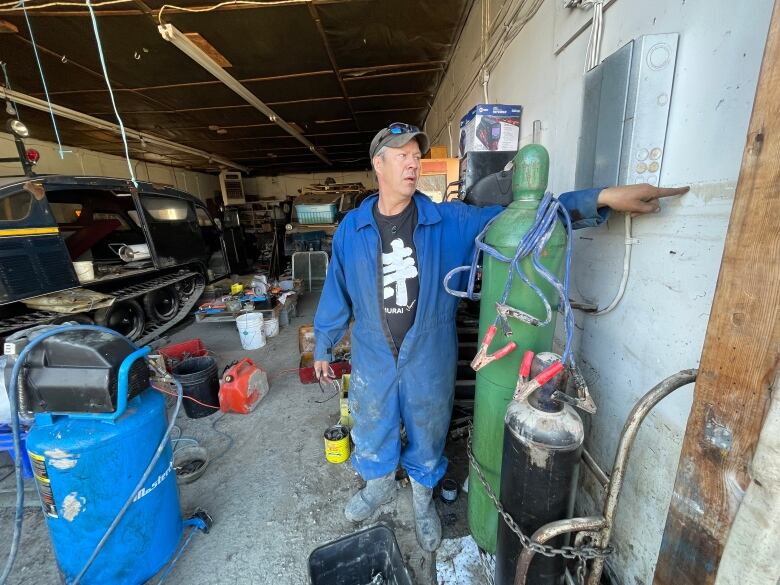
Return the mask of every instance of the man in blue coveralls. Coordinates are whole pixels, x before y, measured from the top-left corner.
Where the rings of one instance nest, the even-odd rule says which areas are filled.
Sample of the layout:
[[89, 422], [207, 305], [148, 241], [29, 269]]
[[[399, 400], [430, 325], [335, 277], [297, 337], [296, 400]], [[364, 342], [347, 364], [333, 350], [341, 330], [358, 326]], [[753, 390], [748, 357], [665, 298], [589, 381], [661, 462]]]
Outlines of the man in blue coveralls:
[[[350, 499], [344, 513], [354, 523], [368, 519], [380, 506], [393, 500], [396, 490], [395, 473], [400, 462], [411, 479], [417, 540], [425, 551], [434, 551], [441, 541], [441, 526], [432, 497], [433, 489], [446, 472], [447, 461], [443, 454], [453, 403], [457, 350], [455, 315], [458, 299], [445, 293], [443, 278], [452, 268], [471, 263], [475, 238], [489, 220], [502, 211], [501, 207], [478, 208], [457, 202], [437, 204], [416, 190], [422, 155], [430, 148], [427, 136], [414, 126], [396, 123], [380, 131], [371, 142], [370, 155], [380, 189], [344, 218], [334, 236], [330, 264], [314, 322], [316, 340], [315, 371], [320, 379], [328, 378], [332, 350], [354, 318], [352, 334], [352, 372], [349, 395], [355, 447], [351, 463], [367, 484]], [[641, 214], [660, 210], [658, 198], [685, 193], [688, 188], [662, 189], [645, 184], [565, 193], [559, 197], [570, 212], [575, 228], [595, 226], [606, 220], [608, 208]], [[407, 444], [401, 448], [401, 423], [406, 430]]]

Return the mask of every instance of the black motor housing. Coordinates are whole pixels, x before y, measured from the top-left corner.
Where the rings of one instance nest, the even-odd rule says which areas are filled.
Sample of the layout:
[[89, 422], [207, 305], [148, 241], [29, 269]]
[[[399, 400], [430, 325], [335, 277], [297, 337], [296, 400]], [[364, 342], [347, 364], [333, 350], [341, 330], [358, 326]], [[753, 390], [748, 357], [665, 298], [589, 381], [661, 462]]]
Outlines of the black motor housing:
[[[125, 358], [137, 349], [121, 336], [99, 331], [76, 330], [63, 332], [43, 340], [28, 354], [21, 372], [21, 402], [28, 412], [108, 413], [116, 410], [119, 369]], [[144, 359], [138, 359], [133, 364], [128, 375], [128, 401], [149, 387], [149, 370]], [[12, 357], [6, 364], [5, 376], [7, 384], [15, 361]]]

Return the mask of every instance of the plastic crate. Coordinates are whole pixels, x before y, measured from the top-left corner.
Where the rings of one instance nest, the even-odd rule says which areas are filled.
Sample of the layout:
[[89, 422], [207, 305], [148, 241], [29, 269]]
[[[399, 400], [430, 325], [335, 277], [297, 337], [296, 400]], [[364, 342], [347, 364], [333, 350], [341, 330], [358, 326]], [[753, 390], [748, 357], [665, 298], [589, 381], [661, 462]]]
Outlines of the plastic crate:
[[309, 557], [309, 574], [312, 585], [364, 585], [372, 582], [376, 575], [382, 575], [382, 583], [389, 585], [412, 585], [393, 531], [385, 525], [380, 524], [359, 531], [319, 547], [313, 551]]
[[321, 204], [311, 205], [303, 204], [295, 206], [297, 215], [298, 223], [303, 224], [331, 224], [335, 222], [337, 211], [337, 206], [334, 202], [330, 204]]
[[196, 357], [204, 357], [208, 355], [208, 351], [201, 339], [197, 338], [159, 348], [159, 353], [164, 357], [167, 368], [169, 372], [177, 365], [186, 359]]
[[313, 251], [309, 252], [295, 252], [292, 256], [292, 273], [293, 279], [300, 279], [303, 283], [305, 292], [318, 291], [323, 289], [326, 277], [329, 257], [327, 253], [323, 251]]

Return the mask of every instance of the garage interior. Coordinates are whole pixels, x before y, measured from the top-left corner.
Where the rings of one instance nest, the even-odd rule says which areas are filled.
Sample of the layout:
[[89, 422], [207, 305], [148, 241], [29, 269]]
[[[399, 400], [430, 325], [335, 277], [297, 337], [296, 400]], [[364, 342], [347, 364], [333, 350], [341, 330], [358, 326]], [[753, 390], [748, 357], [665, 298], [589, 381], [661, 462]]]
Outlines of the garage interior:
[[[5, 113], [0, 142], [0, 335], [5, 340], [0, 408], [0, 585], [30, 583], [520, 584], [776, 584], [780, 582], [777, 372], [780, 343], [780, 257], [777, 165], [780, 75], [780, 16], [773, 0], [757, 0], [748, 10], [725, 0], [439, 0], [181, 0], [173, 6], [150, 0], [20, 0], [0, 3], [0, 93]], [[395, 473], [396, 497], [358, 524], [346, 519], [343, 507], [366, 482], [355, 468], [354, 402], [350, 402], [355, 328], [333, 346], [333, 381], [316, 379], [315, 315], [338, 260], [336, 236], [380, 186], [370, 153], [376, 133], [400, 123], [424, 131], [432, 146], [419, 162], [418, 192], [437, 206], [517, 208], [511, 191], [525, 184], [543, 209], [545, 190], [557, 195], [622, 185], [690, 187], [689, 193], [660, 199], [660, 212], [638, 215], [592, 206], [602, 219], [539, 243], [543, 265], [557, 244], [571, 246], [565, 286], [532, 292], [522, 275], [492, 299], [488, 253], [464, 261], [455, 322], [457, 345], [446, 445], [447, 470], [432, 492], [443, 540], [434, 552], [423, 550], [416, 535], [412, 480], [401, 465]], [[521, 452], [508, 457], [504, 414], [516, 404], [542, 409], [520, 364], [529, 348], [566, 362], [569, 381], [552, 400], [578, 423], [575, 456], [562, 473], [556, 444], [537, 441], [538, 423], [525, 421], [517, 434]], [[517, 294], [546, 296], [552, 317], [532, 323], [537, 300], [497, 311]], [[519, 538], [488, 495], [496, 495], [525, 536]], [[534, 230], [518, 225], [506, 255]], [[545, 278], [525, 251], [524, 272]], [[471, 273], [484, 297], [464, 291]], [[552, 212], [553, 224], [566, 228], [565, 211]], [[366, 268], [354, 264], [344, 269], [347, 280]], [[517, 348], [490, 357], [511, 339]], [[497, 400], [486, 380], [508, 394]], [[540, 484], [534, 468], [552, 470]]]

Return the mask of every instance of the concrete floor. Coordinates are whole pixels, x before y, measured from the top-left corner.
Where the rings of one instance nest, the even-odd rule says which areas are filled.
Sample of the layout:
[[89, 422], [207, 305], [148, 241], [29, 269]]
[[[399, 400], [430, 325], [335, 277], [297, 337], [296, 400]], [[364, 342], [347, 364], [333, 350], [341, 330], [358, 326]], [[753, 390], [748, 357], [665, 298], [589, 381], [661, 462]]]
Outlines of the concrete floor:
[[[329, 396], [321, 393], [318, 385], [301, 385], [296, 372], [273, 377], [270, 392], [250, 415], [214, 415], [200, 419], [188, 419], [181, 413], [178, 422], [184, 435], [196, 437], [214, 459], [203, 476], [192, 484], [180, 486], [181, 504], [185, 515], [200, 506], [211, 514], [215, 522], [209, 534], [197, 534], [165, 582], [171, 584], [261, 584], [296, 585], [308, 583], [308, 558], [313, 548], [361, 528], [345, 520], [342, 511], [346, 500], [363, 483], [348, 463], [333, 466], [324, 459], [322, 432], [338, 420], [338, 399], [317, 403]], [[199, 337], [217, 357], [220, 368], [240, 357], [248, 356], [272, 374], [298, 366], [297, 326], [311, 322], [318, 298], [309, 294], [299, 302], [299, 315], [262, 349], [248, 352], [242, 350], [234, 324], [196, 324], [190, 321], [169, 337], [172, 342]], [[9, 584], [57, 584], [60, 580], [34, 487], [26, 510], [22, 545]], [[411, 488], [402, 480], [396, 501], [381, 508], [364, 526], [381, 521], [393, 528], [415, 585], [435, 584], [435, 556], [423, 552], [416, 543], [411, 507]], [[12, 477], [0, 482], [0, 562], [5, 562], [13, 526], [13, 510], [7, 506], [13, 489]], [[467, 535], [465, 496], [449, 507], [437, 502], [443, 521], [445, 539]], [[451, 461], [449, 475], [462, 482], [466, 474], [463, 440], [448, 446]], [[231, 435], [234, 444], [226, 451], [230, 440], [220, 432]], [[8, 464], [3, 453], [0, 466]], [[0, 479], [8, 469], [0, 467]]]

